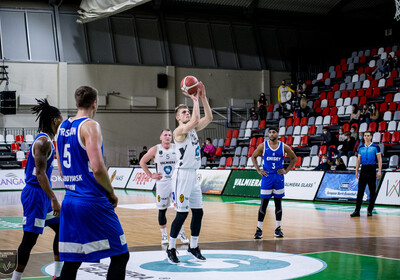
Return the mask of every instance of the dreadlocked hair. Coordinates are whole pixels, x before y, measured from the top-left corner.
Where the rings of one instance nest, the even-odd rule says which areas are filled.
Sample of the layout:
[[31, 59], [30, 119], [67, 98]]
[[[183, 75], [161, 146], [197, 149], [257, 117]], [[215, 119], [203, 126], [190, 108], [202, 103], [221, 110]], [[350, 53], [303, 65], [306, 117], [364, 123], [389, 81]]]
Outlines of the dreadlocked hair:
[[38, 105], [34, 106], [32, 109], [32, 114], [36, 114], [37, 115], [36, 122], [39, 118], [39, 123], [38, 132], [44, 132], [48, 134], [55, 134], [56, 132], [52, 130], [52, 126], [51, 125], [54, 118], [58, 118], [61, 116], [61, 112], [55, 107], [51, 106], [48, 102], [46, 98], [44, 99], [36, 99]]

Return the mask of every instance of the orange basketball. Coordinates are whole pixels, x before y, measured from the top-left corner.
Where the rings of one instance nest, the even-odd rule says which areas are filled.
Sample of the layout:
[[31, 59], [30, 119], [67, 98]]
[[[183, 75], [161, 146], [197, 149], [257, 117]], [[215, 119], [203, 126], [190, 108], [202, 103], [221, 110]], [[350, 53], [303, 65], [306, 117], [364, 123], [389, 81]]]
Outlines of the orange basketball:
[[196, 93], [198, 88], [199, 82], [197, 78], [193, 76], [187, 76], [183, 78], [180, 85], [182, 91], [192, 95]]

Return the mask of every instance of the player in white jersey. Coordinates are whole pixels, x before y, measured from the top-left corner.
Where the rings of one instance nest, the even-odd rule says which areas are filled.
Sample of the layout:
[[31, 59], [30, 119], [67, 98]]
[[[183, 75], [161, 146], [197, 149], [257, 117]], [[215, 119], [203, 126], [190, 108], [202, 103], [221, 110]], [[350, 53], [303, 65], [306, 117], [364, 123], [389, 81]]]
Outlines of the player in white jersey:
[[[201, 164], [201, 156], [199, 142], [196, 131], [204, 129], [213, 119], [212, 113], [207, 99], [204, 85], [200, 81], [198, 90], [196, 94], [190, 95], [187, 92], [182, 92], [193, 100], [193, 112], [191, 117], [189, 109], [186, 105], [181, 104], [175, 110], [176, 114], [176, 118], [179, 124], [173, 133], [176, 149], [178, 161], [172, 178], [173, 190], [175, 194], [175, 198], [177, 213], [176, 217], [171, 226], [170, 240], [167, 252], [168, 261], [172, 264], [177, 264], [180, 262], [176, 255], [176, 239], [181, 228], [188, 214], [189, 209], [192, 210], [191, 233], [191, 237], [187, 252], [199, 261], [205, 261], [205, 259], [201, 254], [198, 244], [198, 241], [203, 213], [202, 204], [202, 192], [198, 181], [196, 172]], [[202, 100], [205, 116], [200, 118], [199, 98]]]
[[[173, 196], [171, 182], [172, 175], [175, 168], [176, 158], [175, 144], [171, 143], [172, 139], [172, 133], [170, 129], [163, 129], [160, 136], [161, 144], [156, 145], [149, 149], [148, 152], [144, 155], [140, 161], [140, 165], [146, 174], [153, 179], [157, 180], [156, 187], [156, 205], [159, 210], [158, 219], [162, 236], [161, 244], [163, 245], [168, 244], [167, 224], [166, 213], [167, 209], [170, 205], [172, 196]], [[182, 243], [187, 244], [189, 241], [184, 232], [184, 228], [183, 225], [178, 236]], [[157, 173], [153, 173], [148, 169], [147, 164], [153, 158], [157, 168]]]

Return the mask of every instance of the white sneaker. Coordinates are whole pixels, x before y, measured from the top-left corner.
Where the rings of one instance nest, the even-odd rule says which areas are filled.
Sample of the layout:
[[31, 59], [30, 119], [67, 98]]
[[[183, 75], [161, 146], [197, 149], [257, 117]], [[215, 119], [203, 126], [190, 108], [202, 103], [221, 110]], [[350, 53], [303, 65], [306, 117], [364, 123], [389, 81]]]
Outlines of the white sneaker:
[[178, 237], [181, 241], [183, 244], [189, 244], [189, 240], [186, 236], [184, 232], [185, 231], [181, 231], [178, 235]]
[[161, 245], [162, 244], [163, 245], [167, 245], [169, 243], [168, 236], [169, 235], [162, 235]]

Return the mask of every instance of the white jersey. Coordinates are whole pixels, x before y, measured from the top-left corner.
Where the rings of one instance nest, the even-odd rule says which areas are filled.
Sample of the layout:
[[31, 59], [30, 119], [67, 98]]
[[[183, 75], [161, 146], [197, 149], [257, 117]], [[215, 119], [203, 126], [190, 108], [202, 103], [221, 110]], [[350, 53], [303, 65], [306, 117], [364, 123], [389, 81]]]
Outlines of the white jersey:
[[176, 168], [183, 169], [199, 169], [201, 165], [201, 156], [199, 142], [197, 134], [195, 130], [196, 129], [192, 129], [188, 134], [184, 142], [175, 142], [177, 157], [177, 163]]
[[154, 161], [157, 165], [157, 171], [158, 173], [162, 173], [162, 178], [157, 182], [166, 182], [170, 181], [176, 164], [176, 157], [177, 159], [175, 148], [175, 144], [171, 144], [169, 149], [167, 149], [163, 148], [161, 144], [158, 144], [156, 153]]

